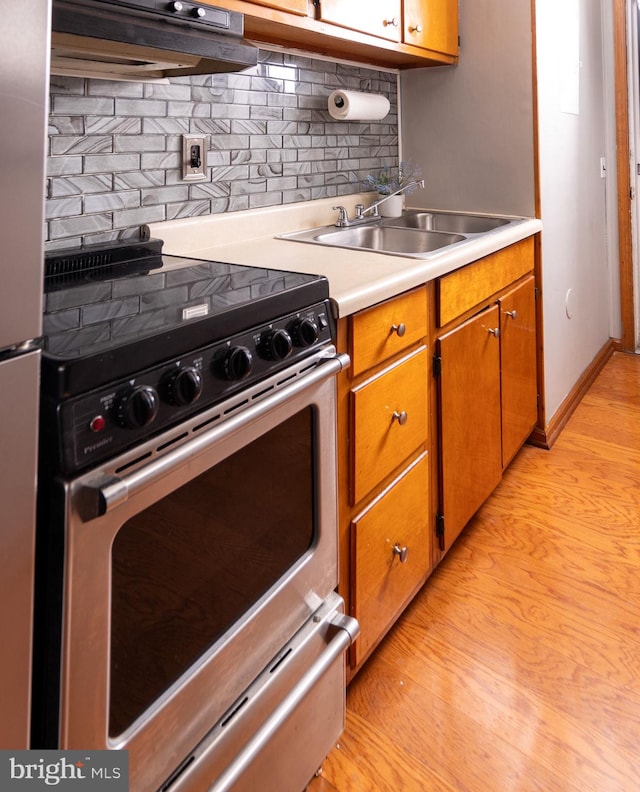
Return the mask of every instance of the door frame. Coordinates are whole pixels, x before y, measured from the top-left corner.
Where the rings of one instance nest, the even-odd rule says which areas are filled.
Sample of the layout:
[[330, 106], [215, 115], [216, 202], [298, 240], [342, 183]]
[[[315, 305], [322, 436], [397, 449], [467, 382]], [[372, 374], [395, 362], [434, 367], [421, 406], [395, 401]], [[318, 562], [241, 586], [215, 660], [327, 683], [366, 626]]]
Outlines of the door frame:
[[627, 25], [629, 3], [635, 3], [635, 0], [613, 0], [613, 18], [616, 124], [617, 178], [618, 219], [621, 324], [622, 330], [620, 345], [621, 351], [636, 352], [635, 313], [634, 265], [632, 219], [632, 201], [631, 196], [632, 182], [629, 152], [630, 145], [629, 82], [628, 34]]

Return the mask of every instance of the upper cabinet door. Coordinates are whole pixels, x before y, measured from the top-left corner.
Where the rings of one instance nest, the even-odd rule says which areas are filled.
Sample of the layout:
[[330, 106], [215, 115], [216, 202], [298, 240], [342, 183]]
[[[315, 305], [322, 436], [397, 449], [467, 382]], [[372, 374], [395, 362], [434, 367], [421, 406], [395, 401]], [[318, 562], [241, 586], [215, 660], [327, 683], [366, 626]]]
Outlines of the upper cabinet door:
[[388, 39], [397, 42], [401, 41], [401, 0], [336, 0], [321, 0], [319, 18], [323, 21], [349, 28], [361, 32]]
[[265, 6], [276, 9], [298, 14], [303, 15], [307, 15], [308, 11], [308, 0], [251, 0], [252, 3]]
[[458, 56], [458, 0], [404, 0], [403, 9], [403, 39], [404, 43], [446, 54]]

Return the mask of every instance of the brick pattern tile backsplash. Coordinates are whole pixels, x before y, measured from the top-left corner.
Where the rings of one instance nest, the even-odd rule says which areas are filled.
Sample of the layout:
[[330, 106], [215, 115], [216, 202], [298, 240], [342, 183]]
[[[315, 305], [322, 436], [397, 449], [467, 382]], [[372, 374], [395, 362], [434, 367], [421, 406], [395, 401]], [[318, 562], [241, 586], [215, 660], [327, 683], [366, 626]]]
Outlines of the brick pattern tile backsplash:
[[[142, 224], [178, 218], [290, 203], [354, 193], [362, 190], [365, 174], [398, 163], [397, 81], [394, 73], [279, 52], [261, 51], [258, 66], [240, 73], [173, 78], [166, 82], [135, 83], [52, 76], [45, 236], [47, 250], [139, 237]], [[377, 92], [388, 97], [392, 109], [383, 121], [347, 122], [333, 120], [327, 110], [327, 96], [337, 88]], [[207, 181], [182, 182], [182, 134], [205, 135]]]

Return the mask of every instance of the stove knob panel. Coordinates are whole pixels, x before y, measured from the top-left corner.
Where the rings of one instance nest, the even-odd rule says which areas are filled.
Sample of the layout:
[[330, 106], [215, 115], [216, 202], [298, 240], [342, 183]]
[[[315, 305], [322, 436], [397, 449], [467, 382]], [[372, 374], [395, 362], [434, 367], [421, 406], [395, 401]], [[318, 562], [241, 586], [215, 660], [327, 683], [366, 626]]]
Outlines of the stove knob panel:
[[291, 336], [283, 329], [276, 329], [265, 332], [261, 338], [260, 345], [260, 352], [269, 360], [281, 361], [285, 359], [291, 354], [293, 346]]
[[189, 367], [185, 368], [180, 368], [172, 374], [167, 383], [167, 394], [170, 402], [179, 406], [184, 406], [192, 404], [201, 396], [203, 389], [203, 379], [201, 373], [194, 367]]
[[295, 321], [291, 329], [291, 335], [294, 345], [300, 347], [309, 347], [318, 341], [319, 335], [318, 325], [312, 320], [308, 318], [302, 318]]
[[151, 386], [138, 386], [133, 388], [119, 401], [116, 411], [118, 423], [127, 428], [142, 428], [153, 422], [157, 415], [159, 408], [159, 399], [157, 391]]
[[242, 380], [249, 375], [253, 367], [253, 357], [249, 349], [243, 346], [231, 347], [226, 354], [223, 361], [223, 369], [226, 379], [234, 381]]

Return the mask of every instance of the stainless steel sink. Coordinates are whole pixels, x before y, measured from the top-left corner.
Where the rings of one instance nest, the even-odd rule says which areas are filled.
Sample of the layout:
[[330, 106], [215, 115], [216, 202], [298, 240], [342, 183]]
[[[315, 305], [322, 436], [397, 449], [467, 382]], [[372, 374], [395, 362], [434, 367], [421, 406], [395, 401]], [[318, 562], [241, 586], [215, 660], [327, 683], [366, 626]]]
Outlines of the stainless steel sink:
[[397, 227], [461, 234], [472, 234], [485, 233], [504, 226], [514, 221], [507, 218], [492, 217], [477, 215], [460, 214], [440, 212], [424, 212], [420, 211], [408, 213], [399, 218], [395, 218], [383, 221], [387, 224]]
[[465, 240], [463, 235], [379, 225], [371, 225], [350, 228], [318, 234], [314, 239], [320, 243], [340, 247], [364, 249], [406, 255], [424, 254], [453, 244]]
[[409, 210], [397, 218], [381, 218], [360, 224], [354, 224], [344, 227], [328, 226], [280, 235], [279, 238], [334, 247], [353, 249], [414, 258], [432, 258], [454, 245], [463, 245], [483, 235], [514, 224], [524, 222], [526, 218], [509, 218], [493, 216], [419, 210]]

